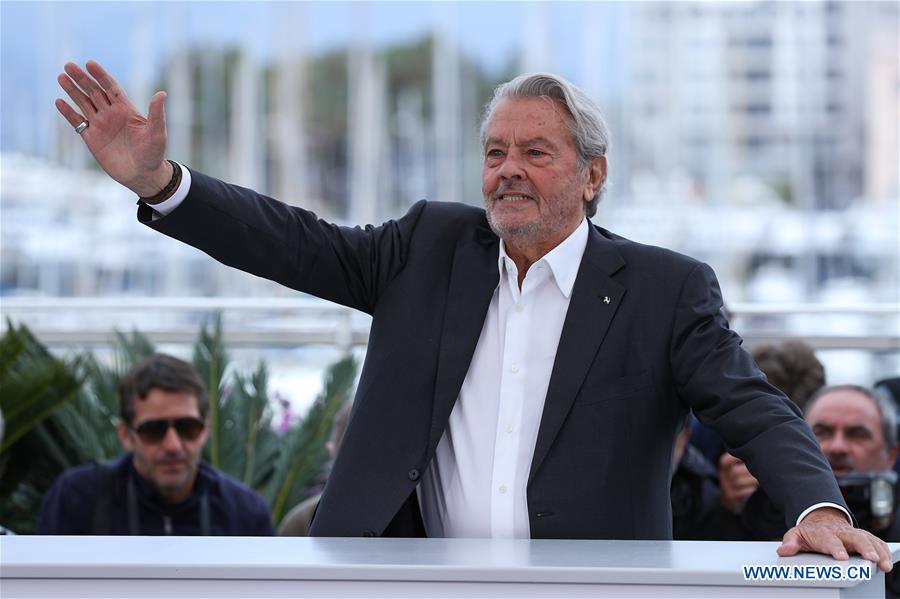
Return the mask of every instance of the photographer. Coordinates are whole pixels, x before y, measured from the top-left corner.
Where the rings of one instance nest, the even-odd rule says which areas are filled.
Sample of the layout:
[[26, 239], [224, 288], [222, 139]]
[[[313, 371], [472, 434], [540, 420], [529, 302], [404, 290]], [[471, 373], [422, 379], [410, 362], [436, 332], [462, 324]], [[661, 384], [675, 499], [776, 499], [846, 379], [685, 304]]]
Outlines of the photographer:
[[[833, 470], [845, 499], [859, 526], [888, 542], [900, 542], [900, 522], [896, 497], [897, 476], [893, 469], [898, 450], [898, 433], [896, 425], [896, 412], [892, 403], [869, 389], [853, 385], [839, 385], [822, 388], [805, 405], [805, 416]], [[754, 532], [758, 539], [779, 539], [786, 529], [784, 518], [760, 490], [748, 499], [741, 517], [746, 528]], [[888, 596], [900, 596], [900, 582], [888, 573], [886, 579]]]
[[820, 443], [823, 452], [829, 461], [854, 514], [860, 525], [887, 541], [900, 541], [900, 528], [897, 523], [892, 483], [886, 490], [885, 482], [896, 482], [896, 477], [889, 476], [898, 452], [895, 410], [891, 404], [867, 388], [849, 385], [825, 387], [815, 394], [806, 408], [806, 419]]

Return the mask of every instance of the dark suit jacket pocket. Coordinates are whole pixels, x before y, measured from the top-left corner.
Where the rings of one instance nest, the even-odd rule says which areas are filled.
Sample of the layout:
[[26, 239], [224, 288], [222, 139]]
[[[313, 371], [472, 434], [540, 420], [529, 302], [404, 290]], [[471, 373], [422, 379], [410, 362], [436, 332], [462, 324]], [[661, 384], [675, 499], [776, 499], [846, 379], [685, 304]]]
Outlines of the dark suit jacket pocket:
[[651, 371], [649, 370], [616, 379], [602, 380], [589, 380], [582, 389], [576, 399], [576, 403], [583, 405], [596, 404], [625, 398], [643, 389], [652, 387], [653, 379]]

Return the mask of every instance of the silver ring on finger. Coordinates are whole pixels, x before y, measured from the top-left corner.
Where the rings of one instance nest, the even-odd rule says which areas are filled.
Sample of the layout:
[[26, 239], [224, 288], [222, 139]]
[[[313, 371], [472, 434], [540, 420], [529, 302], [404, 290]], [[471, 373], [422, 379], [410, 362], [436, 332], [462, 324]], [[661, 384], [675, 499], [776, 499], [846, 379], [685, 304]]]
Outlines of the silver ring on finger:
[[82, 122], [74, 129], [75, 133], [79, 134], [79, 135], [83, 133], [89, 126], [89, 121], [85, 120]]

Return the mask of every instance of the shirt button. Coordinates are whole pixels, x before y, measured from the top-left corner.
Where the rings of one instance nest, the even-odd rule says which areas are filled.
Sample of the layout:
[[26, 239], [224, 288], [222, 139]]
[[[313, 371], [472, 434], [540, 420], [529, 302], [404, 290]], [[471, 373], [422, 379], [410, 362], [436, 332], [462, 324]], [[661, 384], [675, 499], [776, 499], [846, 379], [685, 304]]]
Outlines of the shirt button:
[[520, 303], [517, 303], [515, 307], [516, 312], [521, 312], [524, 310], [524, 306]]
[[505, 494], [507, 492], [507, 488], [506, 485], [500, 485], [499, 489], [498, 489], [501, 494]]
[[512, 433], [513, 431], [514, 430], [512, 425], [507, 425], [505, 429], [505, 432], [508, 433]]
[[520, 372], [519, 371], [519, 366], [516, 364], [512, 364], [511, 367], [511, 372], [516, 373]]

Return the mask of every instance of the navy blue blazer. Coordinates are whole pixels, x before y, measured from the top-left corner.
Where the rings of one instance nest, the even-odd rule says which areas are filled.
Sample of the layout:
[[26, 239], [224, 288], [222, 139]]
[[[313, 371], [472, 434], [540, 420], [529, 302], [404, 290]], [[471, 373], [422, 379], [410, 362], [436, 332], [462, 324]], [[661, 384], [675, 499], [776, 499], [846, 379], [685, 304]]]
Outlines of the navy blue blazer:
[[[532, 538], [669, 539], [673, 533], [669, 492], [673, 441], [689, 410], [720, 433], [732, 453], [743, 460], [792, 524], [805, 508], [822, 501], [845, 505], [830, 468], [795, 406], [765, 380], [722, 314], [722, 298], [714, 273], [707, 265], [674, 252], [629, 241], [592, 225], [557, 350], [528, 480], [528, 506]], [[418, 202], [401, 218], [376, 227], [341, 227], [319, 220], [314, 214], [192, 171], [192, 187], [185, 201], [169, 215], [153, 221], [150, 207], [139, 208], [139, 219], [152, 228], [197, 247], [223, 263], [373, 315], [369, 345], [345, 439], [313, 522], [311, 534], [327, 536], [416, 535], [422, 532], [414, 490], [430, 463], [466, 374], [498, 279], [498, 237], [489, 229], [483, 209], [452, 203]]]

